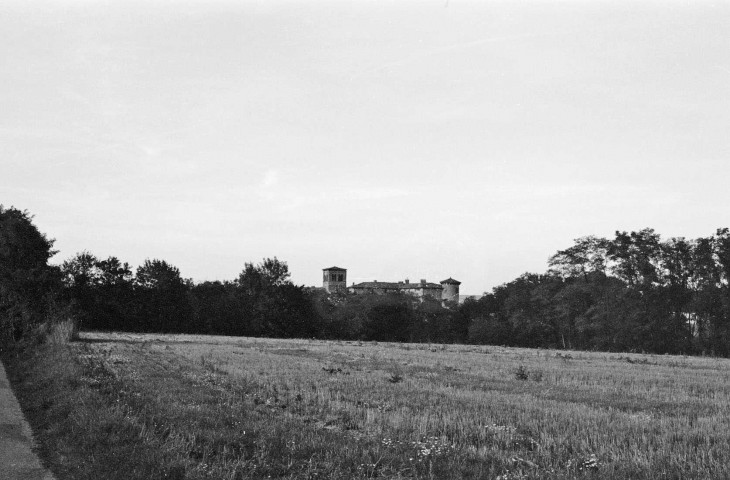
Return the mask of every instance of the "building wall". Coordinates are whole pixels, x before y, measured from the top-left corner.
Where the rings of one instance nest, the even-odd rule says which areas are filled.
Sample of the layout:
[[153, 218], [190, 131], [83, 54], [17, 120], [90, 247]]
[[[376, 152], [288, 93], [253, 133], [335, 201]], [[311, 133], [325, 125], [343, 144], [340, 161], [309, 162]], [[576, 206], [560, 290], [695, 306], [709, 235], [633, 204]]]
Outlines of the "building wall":
[[430, 296], [437, 300], [441, 300], [442, 296], [442, 287], [422, 287], [417, 284], [410, 284], [408, 288], [376, 287], [349, 287], [348, 292], [355, 294], [379, 294], [396, 293], [400, 292], [412, 295], [418, 298], [423, 298], [426, 296]]
[[346, 291], [347, 279], [346, 274], [346, 270], [342, 271], [336, 270], [323, 270], [323, 287], [328, 293], [332, 293], [338, 291]]
[[450, 301], [459, 302], [459, 285], [450, 283], [446, 283], [442, 285], [444, 289], [442, 295], [442, 301]]
[[354, 287], [352, 286], [348, 288], [348, 292], [354, 294], [377, 294], [379, 295], [393, 293], [397, 293], [401, 291], [401, 290], [397, 288], [387, 287]]
[[437, 300], [441, 300], [442, 296], [442, 287], [418, 287], [416, 283], [412, 286], [416, 288], [411, 288], [404, 290], [407, 293], [414, 295], [419, 298], [423, 298], [427, 296], [430, 296]]

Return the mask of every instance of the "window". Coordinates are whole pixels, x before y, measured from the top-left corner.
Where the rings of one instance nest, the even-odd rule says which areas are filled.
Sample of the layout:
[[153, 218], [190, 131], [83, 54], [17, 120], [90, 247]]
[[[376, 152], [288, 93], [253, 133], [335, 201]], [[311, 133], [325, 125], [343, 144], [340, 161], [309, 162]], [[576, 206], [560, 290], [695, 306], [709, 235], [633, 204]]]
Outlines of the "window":
[[338, 274], [338, 281], [340, 282], [344, 281], [344, 275], [342, 274]]

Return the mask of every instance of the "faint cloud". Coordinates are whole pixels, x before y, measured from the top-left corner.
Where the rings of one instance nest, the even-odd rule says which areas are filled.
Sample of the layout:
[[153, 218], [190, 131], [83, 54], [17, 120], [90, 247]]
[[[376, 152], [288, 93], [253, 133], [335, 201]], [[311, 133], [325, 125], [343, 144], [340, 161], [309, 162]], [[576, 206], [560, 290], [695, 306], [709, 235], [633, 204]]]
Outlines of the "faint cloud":
[[278, 170], [270, 169], [264, 173], [263, 177], [259, 184], [259, 195], [263, 198], [267, 200], [271, 200], [278, 196], [276, 191], [280, 183], [280, 179]]
[[454, 44], [436, 48], [392, 61], [386, 62], [366, 68], [354, 73], [350, 79], [351, 81], [366, 75], [379, 72], [396, 67], [400, 67], [413, 62], [418, 61], [434, 56], [477, 47], [493, 43], [499, 43], [508, 42], [552, 36], [568, 35], [570, 32], [557, 32], [553, 33], [533, 33], [514, 35], [489, 37], [466, 42], [462, 42]]
[[258, 186], [258, 196], [267, 201], [276, 200], [279, 211], [290, 211], [305, 208], [331, 207], [335, 205], [362, 204], [366, 202], [379, 202], [409, 196], [412, 192], [406, 189], [385, 187], [350, 187], [342, 186], [329, 188], [325, 190], [302, 187], [298, 188], [281, 180], [279, 170], [272, 169], [265, 172]]
[[[537, 199], [561, 198], [566, 197], [590, 195], [602, 194], [607, 192], [613, 190], [610, 186], [593, 184], [568, 184], [538, 185], [523, 184], [519, 185], [502, 186], [495, 188], [494, 191], [503, 194], [512, 196], [517, 195]], [[627, 190], [627, 186], [618, 186], [623, 191]]]
[[261, 183], [261, 189], [268, 190], [276, 186], [279, 182], [279, 174], [277, 170], [268, 170], [264, 175], [264, 177]]
[[375, 187], [371, 188], [358, 188], [345, 190], [339, 193], [340, 200], [374, 200], [387, 199], [406, 196], [410, 194], [407, 190], [395, 188], [390, 188]]
[[74, 90], [68, 89], [57, 89], [60, 96], [74, 103], [80, 104], [89, 107], [93, 107], [94, 104], [89, 98]]
[[142, 151], [147, 158], [155, 158], [159, 157], [164, 150], [161, 146], [154, 146], [137, 143], [137, 147]]

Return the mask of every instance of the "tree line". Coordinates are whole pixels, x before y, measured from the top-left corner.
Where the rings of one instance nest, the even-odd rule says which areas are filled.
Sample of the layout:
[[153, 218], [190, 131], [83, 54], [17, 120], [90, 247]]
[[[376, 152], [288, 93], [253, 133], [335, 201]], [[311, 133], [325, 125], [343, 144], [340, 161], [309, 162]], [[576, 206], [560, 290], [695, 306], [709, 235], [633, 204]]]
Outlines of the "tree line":
[[451, 332], [453, 312], [431, 298], [421, 302], [405, 294], [379, 295], [350, 295], [343, 293], [329, 294], [322, 289], [293, 285], [287, 264], [276, 258], [267, 258], [258, 264], [246, 263], [237, 279], [229, 281], [209, 281], [198, 283], [183, 278], [177, 268], [162, 260], [147, 260], [133, 272], [131, 267], [115, 257], [100, 259], [87, 252], [81, 252], [61, 265], [64, 298], [82, 329], [178, 333], [193, 333], [248, 336], [348, 339], [392, 341], [427, 341], [450, 342], [460, 339]]
[[590, 236], [577, 239], [572, 246], [553, 255], [549, 261], [549, 270], [542, 274], [527, 273], [512, 281], [496, 288], [477, 302], [464, 305], [465, 315], [471, 319], [468, 341], [525, 346], [618, 351], [638, 351], [658, 353], [709, 354], [726, 356], [730, 355], [730, 233], [727, 228], [718, 229], [714, 235], [695, 239], [675, 238], [664, 240], [651, 228], [638, 231], [617, 232], [612, 239]]
[[574, 245], [551, 256], [546, 273], [526, 273], [475, 300], [445, 305], [428, 297], [422, 301], [406, 294], [369, 295], [329, 294], [322, 289], [292, 284], [287, 263], [276, 258], [265, 258], [259, 263], [245, 263], [237, 279], [196, 283], [181, 276], [178, 268], [161, 259], [149, 259], [135, 269], [115, 257], [100, 258], [84, 251], [58, 265], [50, 265], [54, 242], [38, 231], [27, 212], [0, 207], [0, 341], [15, 341], [47, 322], [72, 316], [81, 329], [126, 331], [415, 342], [491, 344], [528, 347], [699, 354], [730, 355], [730, 231], [721, 228], [712, 236], [690, 240], [675, 237], [664, 241], [653, 229], [616, 233], [614, 238], [585, 237], [575, 240]]

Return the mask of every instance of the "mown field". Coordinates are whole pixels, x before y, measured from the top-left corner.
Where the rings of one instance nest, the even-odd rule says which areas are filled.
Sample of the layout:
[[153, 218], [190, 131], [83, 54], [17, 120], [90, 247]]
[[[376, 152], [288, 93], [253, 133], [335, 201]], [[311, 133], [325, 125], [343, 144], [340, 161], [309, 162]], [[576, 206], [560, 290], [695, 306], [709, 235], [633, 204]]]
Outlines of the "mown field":
[[538, 350], [458, 345], [396, 344], [197, 336], [84, 333], [81, 340], [64, 345], [49, 345], [33, 358], [17, 358], [11, 366], [20, 398], [38, 434], [42, 455], [60, 478], [172, 478], [176, 479], [325, 478], [472, 478], [476, 479], [567, 478], [647, 479], [652, 478], [730, 478], [730, 361], [722, 359]]

